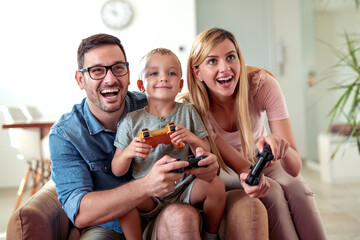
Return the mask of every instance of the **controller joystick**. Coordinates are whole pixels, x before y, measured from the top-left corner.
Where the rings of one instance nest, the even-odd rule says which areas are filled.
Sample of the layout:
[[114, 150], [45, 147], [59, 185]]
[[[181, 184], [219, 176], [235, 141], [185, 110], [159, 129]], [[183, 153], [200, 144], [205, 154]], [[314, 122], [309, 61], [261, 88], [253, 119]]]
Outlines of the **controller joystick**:
[[[198, 166], [198, 162], [208, 157], [207, 156], [207, 155], [202, 156], [198, 157], [196, 157], [193, 155], [189, 155], [187, 160], [184, 160], [189, 162], [189, 165], [187, 167], [178, 169], [172, 171], [170, 172], [183, 173], [185, 169], [190, 169], [198, 167], [208, 167], [208, 165], [200, 166]], [[177, 161], [181, 161], [180, 157], [179, 159], [178, 157]]]
[[254, 186], [254, 185], [258, 185], [260, 181], [260, 175], [263, 169], [269, 161], [271, 161], [274, 157], [272, 154], [271, 149], [269, 145], [266, 145], [261, 153], [258, 153], [257, 156], [258, 160], [254, 167], [252, 164], [249, 168], [251, 171], [248, 176], [245, 182], [249, 185]]

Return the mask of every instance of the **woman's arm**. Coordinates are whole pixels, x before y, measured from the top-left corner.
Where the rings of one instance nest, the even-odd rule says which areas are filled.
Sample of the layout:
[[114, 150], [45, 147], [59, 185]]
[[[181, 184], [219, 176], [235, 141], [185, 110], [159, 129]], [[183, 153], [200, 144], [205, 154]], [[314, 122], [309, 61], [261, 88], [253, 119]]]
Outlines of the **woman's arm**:
[[260, 152], [266, 144], [269, 144], [272, 150], [274, 157], [274, 161], [279, 160], [283, 168], [286, 172], [292, 176], [296, 177], [300, 172], [302, 166], [302, 162], [297, 148], [295, 139], [289, 118], [284, 119], [276, 121], [269, 121], [269, 126], [272, 134], [260, 139], [257, 143], [257, 146]]
[[250, 172], [249, 171], [249, 166], [252, 164], [246, 159], [245, 159], [243, 155], [232, 146], [220, 137], [219, 136], [215, 139], [215, 143], [223, 159], [230, 168], [234, 170], [237, 174], [246, 173]]
[[274, 155], [274, 160], [270, 164], [279, 159], [284, 170], [292, 176], [297, 176], [301, 169], [302, 163], [297, 148], [286, 105], [285, 98], [277, 81], [271, 74], [260, 71], [258, 75], [253, 79], [258, 81], [258, 85], [256, 94], [255, 103], [263, 110], [265, 110], [268, 117], [271, 134], [258, 140], [257, 147], [261, 152], [265, 144], [269, 144]]

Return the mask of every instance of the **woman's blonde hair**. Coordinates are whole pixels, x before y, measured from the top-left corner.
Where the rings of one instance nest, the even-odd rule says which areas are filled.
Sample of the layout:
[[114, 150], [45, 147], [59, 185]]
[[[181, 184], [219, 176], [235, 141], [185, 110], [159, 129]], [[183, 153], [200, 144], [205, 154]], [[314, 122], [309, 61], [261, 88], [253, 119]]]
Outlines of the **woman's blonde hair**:
[[[240, 133], [241, 146], [245, 157], [248, 157], [251, 162], [254, 158], [253, 137], [249, 111], [249, 103], [250, 99], [249, 92], [249, 82], [247, 77], [247, 73], [244, 60], [241, 51], [234, 35], [228, 31], [218, 28], [212, 28], [201, 33], [196, 37], [192, 46], [188, 60], [187, 67], [187, 81], [189, 92], [189, 101], [193, 103], [200, 114], [203, 118], [205, 117], [210, 108], [211, 103], [206, 84], [195, 77], [193, 70], [194, 66], [196, 69], [205, 59], [216, 46], [228, 38], [234, 45], [240, 62], [240, 74], [238, 84], [235, 89], [235, 112], [237, 120], [237, 127]], [[228, 169], [217, 148], [213, 140], [210, 135], [210, 143], [213, 153], [217, 155], [220, 167], [227, 171]]]

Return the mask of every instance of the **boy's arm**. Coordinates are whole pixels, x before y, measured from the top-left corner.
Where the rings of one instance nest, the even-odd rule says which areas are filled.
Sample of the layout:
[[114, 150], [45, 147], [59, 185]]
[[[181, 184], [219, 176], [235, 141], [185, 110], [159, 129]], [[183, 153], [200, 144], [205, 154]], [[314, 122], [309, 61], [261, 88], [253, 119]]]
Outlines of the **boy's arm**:
[[195, 138], [194, 139], [195, 141], [193, 143], [189, 144], [192, 152], [195, 153], [197, 148], [200, 147], [206, 152], [210, 152], [210, 147], [209, 142], [207, 138], [208, 137], [205, 137], [201, 139], [197, 136], [194, 133]]
[[119, 177], [120, 176], [124, 175], [129, 169], [131, 162], [132, 158], [128, 158], [125, 156], [124, 155], [124, 151], [123, 151], [118, 148], [117, 148], [115, 152], [114, 156], [111, 163], [111, 168], [114, 175]]
[[147, 144], [143, 143], [146, 140], [139, 137], [135, 137], [127, 147], [123, 150], [117, 148], [112, 161], [111, 163], [112, 171], [115, 176], [121, 176], [128, 172], [132, 159], [136, 157], [145, 158], [146, 158], [148, 154], [151, 149], [151, 146]]

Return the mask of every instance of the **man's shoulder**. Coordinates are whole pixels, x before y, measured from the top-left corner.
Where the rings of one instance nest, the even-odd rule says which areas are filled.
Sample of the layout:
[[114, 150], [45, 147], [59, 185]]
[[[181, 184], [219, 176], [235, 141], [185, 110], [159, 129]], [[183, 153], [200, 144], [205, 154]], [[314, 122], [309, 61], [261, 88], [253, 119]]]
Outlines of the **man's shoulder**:
[[147, 99], [146, 94], [138, 91], [128, 91], [127, 93], [127, 97], [130, 98], [128, 99], [135, 103], [138, 102], [143, 103], [143, 102], [147, 104]]
[[71, 111], [64, 114], [58, 119], [52, 127], [52, 129], [66, 127], [66, 126], [83, 124], [84, 120], [83, 106], [84, 106], [86, 99], [83, 99], [82, 102], [73, 106]]
[[140, 109], [144, 107], [148, 104], [147, 101], [146, 95], [143, 93], [135, 91], [128, 91], [125, 99], [126, 103], [126, 108], [125, 112], [128, 113], [138, 109]]
[[143, 115], [147, 113], [144, 106], [143, 108], [142, 106], [142, 108], [134, 110], [134, 111], [127, 113], [126, 117], [124, 118], [136, 118], [140, 115]]

